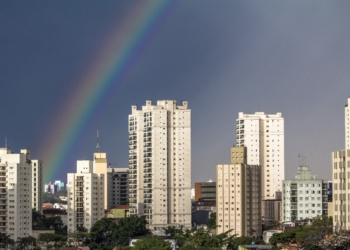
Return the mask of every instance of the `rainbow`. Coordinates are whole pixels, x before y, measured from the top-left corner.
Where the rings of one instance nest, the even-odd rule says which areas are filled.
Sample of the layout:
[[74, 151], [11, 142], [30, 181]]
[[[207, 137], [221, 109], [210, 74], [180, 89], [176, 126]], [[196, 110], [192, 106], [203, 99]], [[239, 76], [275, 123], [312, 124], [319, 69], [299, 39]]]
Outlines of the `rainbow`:
[[58, 115], [54, 118], [52, 123], [45, 138], [46, 142], [42, 143], [42, 147], [39, 151], [43, 155], [44, 163], [44, 182], [52, 181], [59, 171], [63, 171], [70, 155], [73, 149], [74, 144], [78, 139], [82, 129], [87, 123], [96, 110], [98, 105], [110, 91], [114, 89], [116, 84], [121, 85], [125, 76], [132, 70], [135, 63], [156, 33], [174, 4], [169, 0], [163, 0], [147, 1], [144, 0], [140, 1], [136, 1], [134, 6], [128, 11], [117, 31], [114, 32], [108, 37], [104, 47], [99, 52], [97, 57], [86, 71], [68, 97]]

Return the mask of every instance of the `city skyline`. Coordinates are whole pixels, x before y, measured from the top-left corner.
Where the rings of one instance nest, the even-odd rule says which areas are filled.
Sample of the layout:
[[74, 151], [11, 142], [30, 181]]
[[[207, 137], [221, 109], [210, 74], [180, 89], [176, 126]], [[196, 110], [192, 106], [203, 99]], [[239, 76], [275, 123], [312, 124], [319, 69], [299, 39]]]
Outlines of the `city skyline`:
[[[306, 155], [306, 163], [320, 179], [331, 179], [331, 152], [344, 149], [344, 107], [350, 94], [348, 66], [350, 55], [347, 45], [350, 38], [349, 18], [350, 3], [339, 3], [322, 1], [312, 4], [297, 1], [292, 3], [270, 1], [262, 3], [224, 1], [219, 3], [210, 1], [168, 2], [159, 7], [152, 1], [141, 3], [76, 1], [72, 3], [45, 2], [34, 4], [20, 1], [0, 2], [0, 21], [5, 24], [0, 27], [2, 35], [0, 39], [0, 80], [3, 87], [0, 96], [5, 106], [0, 112], [3, 122], [0, 136], [15, 153], [22, 148], [29, 148], [34, 159], [43, 159], [45, 182], [57, 179], [65, 181], [67, 172], [74, 172], [76, 160], [89, 159], [96, 146], [96, 129], [99, 125], [101, 151], [106, 152], [108, 162], [117, 163], [116, 167], [128, 167], [128, 116], [131, 105], [142, 106], [146, 100], [186, 100], [192, 112], [192, 183], [215, 178], [215, 167], [217, 163], [228, 162], [229, 148], [235, 144], [235, 121], [239, 112], [250, 113], [260, 112], [271, 113], [281, 112], [285, 120], [285, 179], [293, 178], [299, 162], [298, 154]], [[110, 82], [110, 91], [99, 90], [99, 82], [92, 82], [93, 78], [83, 79], [99, 65], [101, 73], [112, 65], [98, 60], [104, 51], [108, 56], [107, 43], [122, 33], [128, 20], [141, 13], [149, 13], [150, 25], [142, 29], [145, 33], [139, 41], [139, 47], [129, 48], [130, 62], [120, 77]], [[66, 153], [56, 152], [62, 162], [59, 168], [48, 170], [53, 164], [48, 155], [43, 154], [45, 148], [55, 152], [52, 141], [53, 135], [57, 138], [66, 138], [65, 144], [71, 149]], [[81, 113], [73, 113], [71, 121], [62, 109], [70, 100], [77, 100], [76, 106], [82, 106]], [[88, 95], [79, 96], [89, 85], [104, 93], [98, 98], [89, 100]], [[67, 128], [74, 126], [75, 130], [70, 135]], [[81, 120], [75, 124], [73, 118], [80, 116]], [[74, 104], [65, 109], [75, 111]]]

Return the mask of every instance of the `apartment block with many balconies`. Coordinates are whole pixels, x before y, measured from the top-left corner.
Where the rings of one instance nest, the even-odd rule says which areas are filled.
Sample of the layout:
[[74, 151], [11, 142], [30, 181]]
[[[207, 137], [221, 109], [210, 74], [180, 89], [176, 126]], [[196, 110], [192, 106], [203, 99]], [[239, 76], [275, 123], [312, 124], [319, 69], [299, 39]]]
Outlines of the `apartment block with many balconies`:
[[284, 178], [285, 173], [284, 168], [284, 119], [281, 113], [271, 114], [266, 114], [263, 112], [257, 112], [254, 114], [245, 114], [240, 112], [237, 120], [236, 121], [236, 146], [241, 147], [247, 147], [247, 164], [254, 165], [260, 165], [262, 172], [262, 195], [263, 199], [275, 199], [275, 193], [282, 190], [281, 183]]
[[26, 149], [22, 149], [19, 154], [12, 153], [12, 151], [8, 148], [0, 148], [0, 233], [7, 234], [14, 240], [24, 237], [29, 237], [32, 233], [32, 169], [30, 155], [30, 151]]
[[84, 227], [89, 230], [96, 222], [105, 216], [104, 207], [104, 174], [97, 174], [93, 173], [93, 162], [88, 160], [79, 160], [77, 163], [77, 169], [76, 173], [67, 173], [67, 200], [68, 198], [67, 207], [67, 228], [68, 234], [76, 231], [78, 227]]
[[187, 106], [187, 102], [183, 101], [179, 106], [175, 100], [163, 100], [152, 106], [152, 101], [146, 101], [146, 105], [139, 111], [136, 106], [132, 106], [132, 112], [129, 116], [129, 195], [130, 215], [145, 215], [149, 223], [149, 228], [156, 233], [161, 231], [163, 227], [172, 226], [183, 226], [186, 228], [191, 228], [191, 111]]

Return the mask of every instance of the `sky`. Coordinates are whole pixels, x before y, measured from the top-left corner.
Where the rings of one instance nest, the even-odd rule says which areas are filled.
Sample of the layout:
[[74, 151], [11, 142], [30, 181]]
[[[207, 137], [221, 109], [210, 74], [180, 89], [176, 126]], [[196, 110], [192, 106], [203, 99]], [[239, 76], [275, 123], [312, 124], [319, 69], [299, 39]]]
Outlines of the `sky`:
[[322, 179], [331, 179], [331, 152], [345, 149], [344, 108], [350, 95], [350, 14], [350, 1], [213, 1], [203, 0], [181, 1], [114, 1], [110, 0], [42, 1], [0, 1], [0, 94], [1, 106], [0, 146], [5, 147], [5, 137], [8, 145], [15, 153], [22, 148], [29, 148], [33, 159], [43, 159], [45, 181], [66, 180], [67, 172], [75, 172], [77, 159], [92, 159], [96, 144], [96, 130], [99, 126], [99, 140], [100, 150], [107, 153], [108, 162], [114, 167], [128, 167], [128, 117], [132, 105], [143, 106], [146, 100], [187, 100], [192, 113], [192, 182], [205, 181], [215, 178], [215, 164], [230, 162], [230, 147], [235, 145], [235, 121], [238, 117], [238, 112], [251, 113], [259, 112], [272, 113], [281, 112], [285, 120], [285, 170], [287, 179], [295, 177], [300, 159], [297, 155], [303, 155], [313, 174]]

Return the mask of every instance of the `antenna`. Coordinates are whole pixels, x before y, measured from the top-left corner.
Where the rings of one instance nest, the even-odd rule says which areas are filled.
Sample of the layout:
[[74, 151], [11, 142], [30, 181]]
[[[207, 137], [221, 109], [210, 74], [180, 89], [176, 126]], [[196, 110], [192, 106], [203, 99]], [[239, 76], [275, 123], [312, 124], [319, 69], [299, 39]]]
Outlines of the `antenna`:
[[96, 148], [96, 152], [100, 152], [99, 141], [99, 123], [97, 126], [97, 131], [96, 144], [97, 142]]

